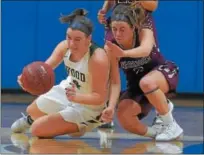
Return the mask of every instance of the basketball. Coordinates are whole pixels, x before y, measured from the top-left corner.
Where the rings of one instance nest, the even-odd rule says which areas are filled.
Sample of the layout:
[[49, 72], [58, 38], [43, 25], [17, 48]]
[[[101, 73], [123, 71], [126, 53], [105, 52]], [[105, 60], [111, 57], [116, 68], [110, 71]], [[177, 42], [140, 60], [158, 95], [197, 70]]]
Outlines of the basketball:
[[24, 89], [28, 92], [33, 95], [40, 95], [45, 93], [49, 91], [53, 86], [55, 82], [55, 75], [53, 69], [47, 64], [43, 62], [37, 61], [36, 61], [24, 67], [21, 78], [22, 85]]

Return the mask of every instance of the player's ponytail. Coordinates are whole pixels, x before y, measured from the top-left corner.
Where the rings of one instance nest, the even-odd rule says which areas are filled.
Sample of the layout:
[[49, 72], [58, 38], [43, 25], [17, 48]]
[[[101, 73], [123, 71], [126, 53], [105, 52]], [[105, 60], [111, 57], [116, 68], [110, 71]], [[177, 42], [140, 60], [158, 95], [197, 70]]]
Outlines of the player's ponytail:
[[93, 25], [90, 19], [85, 16], [89, 13], [84, 9], [78, 9], [74, 10], [71, 14], [65, 16], [61, 16], [60, 19], [60, 21], [63, 23], [67, 23], [71, 25], [69, 27], [73, 29], [74, 30], [78, 30], [83, 32], [88, 36], [92, 33], [93, 29]]
[[132, 2], [130, 6], [131, 11], [132, 9], [133, 15], [132, 13], [133, 17], [134, 19], [135, 17], [136, 23], [139, 27], [140, 26], [142, 25], [145, 19], [145, 11], [141, 5], [138, 5], [136, 1], [134, 2]]
[[68, 24], [72, 23], [73, 20], [78, 16], [85, 16], [89, 13], [84, 9], [77, 9], [75, 10], [71, 13], [68, 15], [63, 16], [65, 15], [61, 15], [60, 19], [61, 23], [68, 23]]

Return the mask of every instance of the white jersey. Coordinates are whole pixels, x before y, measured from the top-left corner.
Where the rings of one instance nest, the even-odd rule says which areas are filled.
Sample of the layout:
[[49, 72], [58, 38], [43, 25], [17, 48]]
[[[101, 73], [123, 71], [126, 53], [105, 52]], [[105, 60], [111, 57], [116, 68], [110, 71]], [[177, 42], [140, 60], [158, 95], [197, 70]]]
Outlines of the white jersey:
[[[74, 123], [78, 125], [79, 130], [79, 132], [84, 125], [86, 126], [86, 131], [90, 131], [94, 128], [101, 125], [101, 123], [99, 120], [101, 114], [106, 105], [109, 96], [109, 92], [107, 92], [107, 100], [102, 103], [99, 105], [88, 105], [80, 103], [72, 102], [67, 99], [65, 87], [66, 88], [70, 86], [69, 82], [70, 83], [74, 83], [76, 86], [76, 92], [86, 94], [88, 94], [92, 92], [92, 82], [91, 75], [89, 71], [89, 61], [91, 56], [97, 47], [96, 45], [92, 44], [89, 49], [89, 50], [79, 62], [74, 62], [70, 61], [70, 57], [71, 55], [70, 50], [68, 50], [64, 57], [64, 63], [68, 73], [68, 77], [64, 80], [58, 85], [56, 85], [48, 92], [40, 96], [36, 101], [36, 103], [39, 109], [43, 112], [47, 114], [51, 114], [59, 112], [65, 121]], [[107, 81], [107, 88], [109, 91], [109, 81]]]
[[65, 87], [65, 88], [70, 86], [70, 82], [71, 83], [75, 84], [76, 88], [76, 92], [83, 93], [89, 93], [92, 91], [90, 85], [91, 80], [90, 78], [88, 62], [90, 57], [90, 53], [88, 51], [81, 60], [77, 62], [74, 62], [70, 61], [70, 56], [71, 54], [69, 50], [68, 50], [64, 57], [64, 62], [68, 76], [66, 80], [66, 81], [61, 82], [61, 86]]
[[[74, 83], [76, 87], [76, 92], [85, 94], [87, 93], [91, 93], [92, 91], [91, 82], [92, 82], [91, 78], [91, 74], [89, 71], [89, 60], [91, 56], [90, 51], [86, 53], [80, 61], [76, 62], [74, 62], [70, 61], [70, 58], [71, 54], [70, 50], [68, 50], [64, 57], [64, 62], [68, 75], [68, 77], [60, 83], [60, 86], [64, 88], [66, 88], [70, 86], [70, 83]], [[107, 83], [107, 87], [109, 87], [109, 83]], [[108, 93], [107, 95], [107, 101], [108, 99]], [[89, 106], [87, 107], [93, 107], [91, 106], [87, 105]], [[90, 48], [89, 48], [90, 50], [92, 49]], [[93, 50], [92, 52], [94, 52]]]

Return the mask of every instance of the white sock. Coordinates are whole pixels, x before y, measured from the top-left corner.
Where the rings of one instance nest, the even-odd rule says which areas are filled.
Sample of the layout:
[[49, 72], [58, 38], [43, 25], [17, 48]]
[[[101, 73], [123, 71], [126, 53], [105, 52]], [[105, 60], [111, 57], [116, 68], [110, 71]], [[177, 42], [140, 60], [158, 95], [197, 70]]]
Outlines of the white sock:
[[164, 115], [160, 115], [162, 120], [163, 120], [164, 125], [165, 124], [169, 124], [173, 122], [174, 120], [174, 119], [171, 112], [169, 112]]
[[155, 138], [154, 137], [156, 136], [157, 132], [151, 127], [147, 127], [147, 131], [144, 136], [147, 137]]

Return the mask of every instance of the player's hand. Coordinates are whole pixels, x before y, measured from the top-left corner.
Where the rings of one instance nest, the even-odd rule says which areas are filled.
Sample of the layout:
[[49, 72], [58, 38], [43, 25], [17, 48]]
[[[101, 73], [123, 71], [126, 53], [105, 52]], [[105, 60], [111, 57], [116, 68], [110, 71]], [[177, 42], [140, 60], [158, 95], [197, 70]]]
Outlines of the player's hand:
[[115, 112], [114, 108], [109, 106], [108, 108], [107, 106], [107, 108], [103, 110], [100, 120], [101, 120], [106, 123], [108, 123], [112, 121], [114, 116], [114, 110]]
[[101, 8], [98, 12], [98, 15], [97, 15], [99, 23], [104, 24], [108, 23], [106, 21], [106, 17], [105, 19], [106, 12], [102, 9]]
[[124, 50], [120, 48], [120, 47], [113, 43], [107, 40], [106, 39], [105, 47], [104, 47], [106, 51], [110, 52], [111, 54], [112, 55], [117, 58], [125, 57], [124, 56]]
[[76, 95], [76, 88], [75, 84], [71, 83], [70, 82], [70, 86], [66, 88], [65, 87], [67, 99], [70, 101], [73, 101]]
[[17, 77], [17, 81], [20, 87], [21, 87], [25, 92], [26, 90], [23, 86], [21, 79], [22, 78], [22, 74]]

